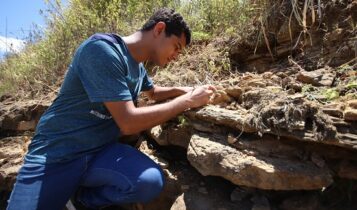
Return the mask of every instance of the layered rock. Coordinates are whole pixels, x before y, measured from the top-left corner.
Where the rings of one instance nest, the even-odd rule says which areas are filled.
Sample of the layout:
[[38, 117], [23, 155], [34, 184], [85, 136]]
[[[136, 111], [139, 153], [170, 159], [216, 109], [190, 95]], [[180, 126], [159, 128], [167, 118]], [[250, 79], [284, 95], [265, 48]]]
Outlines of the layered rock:
[[220, 136], [209, 136], [201, 134], [196, 134], [192, 136], [188, 149], [187, 156], [190, 162], [201, 174], [206, 175], [222, 176], [235, 184], [263, 189], [286, 190], [293, 190], [304, 189], [308, 190], [315, 189], [320, 189], [329, 186], [332, 182], [332, 177], [328, 168], [321, 168], [317, 166], [312, 162], [289, 159], [284, 159], [280, 157], [271, 157], [258, 154], [254, 154], [254, 151], [240, 151], [232, 147]]
[[355, 179], [353, 163], [357, 160], [356, 146], [357, 138], [357, 126], [354, 120], [348, 121], [344, 119], [345, 108], [354, 109], [355, 101], [349, 101], [346, 106], [340, 103], [327, 105], [322, 108], [318, 104], [308, 101], [298, 94], [291, 95], [281, 92], [273, 92], [268, 89], [257, 89], [247, 89], [238, 96], [240, 103], [230, 109], [224, 108], [231, 105], [224, 102], [215, 106], [207, 106], [197, 110], [192, 110], [184, 113], [185, 124], [170, 123], [156, 127], [149, 134], [161, 145], [176, 145], [187, 149], [187, 156], [190, 162], [201, 174], [206, 175], [220, 176], [238, 185], [262, 189], [279, 190], [305, 190], [320, 189], [328, 186], [333, 183], [332, 173], [342, 178]]
[[50, 103], [49, 101], [31, 100], [24, 102], [16, 102], [10, 98], [9, 101], [4, 101], [0, 104], [3, 106], [0, 108], [0, 132], [16, 132], [31, 131], [35, 130], [38, 120], [48, 107]]

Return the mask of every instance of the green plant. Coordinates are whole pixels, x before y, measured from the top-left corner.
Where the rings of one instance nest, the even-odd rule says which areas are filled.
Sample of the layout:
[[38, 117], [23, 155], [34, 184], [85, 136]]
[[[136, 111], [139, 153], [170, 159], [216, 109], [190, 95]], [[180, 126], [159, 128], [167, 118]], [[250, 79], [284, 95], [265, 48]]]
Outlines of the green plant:
[[184, 127], [188, 125], [189, 124], [188, 121], [185, 116], [181, 115], [180, 115], [177, 117], [179, 124], [180, 127]]
[[325, 99], [329, 101], [332, 100], [339, 98], [340, 94], [339, 96], [339, 91], [335, 88], [330, 88], [322, 91], [322, 95], [323, 95]]
[[192, 39], [196, 41], [206, 41], [211, 39], [212, 37], [213, 36], [205, 32], [197, 31], [193, 31], [192, 34]]
[[357, 88], [357, 80], [352, 80], [354, 81], [350, 81], [345, 87], [345, 88], [350, 89]]
[[316, 89], [310, 84], [305, 84], [307, 85], [303, 85], [302, 90], [301, 89], [302, 94], [306, 95], [307, 94], [310, 92], [314, 91]]

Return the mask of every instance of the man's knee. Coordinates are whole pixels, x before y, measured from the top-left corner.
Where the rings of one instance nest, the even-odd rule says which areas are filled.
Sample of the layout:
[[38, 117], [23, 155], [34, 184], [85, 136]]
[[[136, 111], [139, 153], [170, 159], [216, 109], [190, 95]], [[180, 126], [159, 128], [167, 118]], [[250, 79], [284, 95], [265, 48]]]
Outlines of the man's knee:
[[144, 171], [139, 177], [139, 179], [136, 188], [138, 198], [139, 202], [148, 202], [158, 196], [162, 190], [164, 185], [164, 176], [160, 167], [158, 166], [156, 167], [152, 167]]

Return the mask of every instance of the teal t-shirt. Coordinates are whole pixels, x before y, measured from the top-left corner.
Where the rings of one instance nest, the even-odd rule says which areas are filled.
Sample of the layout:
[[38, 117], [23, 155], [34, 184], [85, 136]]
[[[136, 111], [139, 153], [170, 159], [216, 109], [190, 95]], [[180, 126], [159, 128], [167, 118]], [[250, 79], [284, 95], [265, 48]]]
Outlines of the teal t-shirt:
[[25, 157], [26, 161], [40, 163], [52, 163], [72, 160], [82, 155], [90, 153], [99, 150], [108, 144], [117, 140], [121, 136], [120, 131], [103, 102], [110, 101], [136, 101], [140, 92], [152, 89], [153, 84], [146, 71], [142, 63], [137, 63], [130, 54], [127, 47], [122, 39], [118, 36], [114, 34], [95, 34], [81, 44], [77, 50], [66, 74], [65, 78], [58, 95], [54, 102], [42, 116], [38, 124], [27, 154]]

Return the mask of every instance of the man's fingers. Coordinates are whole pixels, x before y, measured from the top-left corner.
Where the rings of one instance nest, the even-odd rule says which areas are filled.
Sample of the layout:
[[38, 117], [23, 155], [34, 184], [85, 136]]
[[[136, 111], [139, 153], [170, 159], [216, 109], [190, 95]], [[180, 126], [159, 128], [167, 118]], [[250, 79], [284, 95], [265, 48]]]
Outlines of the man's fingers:
[[209, 89], [205, 91], [210, 95], [211, 95], [216, 91], [214, 90]]
[[206, 89], [214, 91], [214, 92], [218, 90], [217, 89], [215, 86], [211, 85], [203, 85], [205, 86], [200, 86]]
[[208, 89], [213, 91], [214, 92], [218, 91], [217, 90], [215, 86], [210, 85], [209, 84]]

